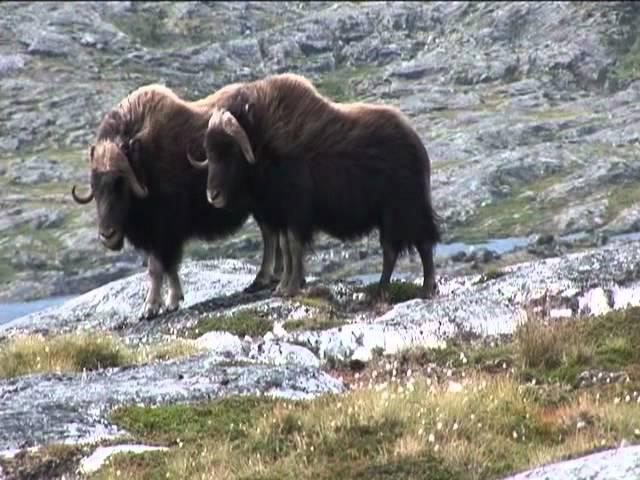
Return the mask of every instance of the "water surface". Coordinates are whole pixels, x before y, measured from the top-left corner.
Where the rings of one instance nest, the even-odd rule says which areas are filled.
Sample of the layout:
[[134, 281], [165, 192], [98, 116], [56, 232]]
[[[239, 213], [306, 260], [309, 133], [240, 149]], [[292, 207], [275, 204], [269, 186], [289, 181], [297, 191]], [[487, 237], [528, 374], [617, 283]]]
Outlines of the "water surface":
[[70, 295], [66, 296], [59, 296], [25, 302], [0, 303], [0, 324], [6, 323], [17, 318], [51, 307], [59, 305], [70, 299], [75, 297], [75, 295]]

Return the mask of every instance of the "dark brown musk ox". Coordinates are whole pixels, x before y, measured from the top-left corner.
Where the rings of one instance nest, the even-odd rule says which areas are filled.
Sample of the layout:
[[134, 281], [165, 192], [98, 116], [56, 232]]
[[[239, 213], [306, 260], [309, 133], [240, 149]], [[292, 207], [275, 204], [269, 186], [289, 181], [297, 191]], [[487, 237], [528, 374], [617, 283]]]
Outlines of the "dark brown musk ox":
[[335, 103], [321, 95], [305, 77], [284, 72], [247, 82], [228, 85], [219, 90], [220, 99], [210, 118], [204, 144], [205, 156], [187, 156], [195, 168], [208, 168], [207, 198], [214, 207], [226, 208], [250, 195], [253, 215], [279, 233], [285, 270], [274, 294], [281, 296], [296, 296], [304, 282], [304, 252], [316, 232], [321, 231], [344, 241], [358, 238], [378, 228], [383, 254], [383, 267], [376, 295], [384, 298], [399, 254], [415, 246], [421, 258], [424, 278], [420, 296], [426, 299], [436, 294], [436, 286], [433, 248], [441, 240], [440, 218], [434, 211], [431, 198], [430, 159], [420, 137], [403, 114], [393, 106], [359, 103]]
[[[150, 318], [157, 316], [161, 309], [161, 292], [165, 274], [168, 281], [168, 295], [165, 306], [165, 312], [176, 310], [184, 297], [178, 272], [182, 258], [184, 244], [191, 239], [215, 240], [237, 231], [249, 217], [248, 205], [238, 202], [226, 209], [212, 208], [206, 199], [206, 175], [191, 168], [185, 156], [191, 144], [201, 149], [211, 110], [217, 99], [215, 94], [193, 102], [183, 101], [170, 88], [157, 84], [150, 84], [135, 90], [104, 116], [98, 128], [96, 141], [89, 147], [90, 177], [91, 191], [85, 196], [79, 196], [74, 185], [71, 192], [75, 202], [86, 205], [95, 198], [97, 209], [99, 238], [104, 247], [114, 251], [122, 250], [125, 240], [148, 255], [148, 271], [149, 285], [141, 317]], [[277, 232], [272, 233], [268, 226], [259, 223], [263, 241], [262, 265], [254, 280], [245, 291], [257, 291], [271, 284], [279, 253]]]

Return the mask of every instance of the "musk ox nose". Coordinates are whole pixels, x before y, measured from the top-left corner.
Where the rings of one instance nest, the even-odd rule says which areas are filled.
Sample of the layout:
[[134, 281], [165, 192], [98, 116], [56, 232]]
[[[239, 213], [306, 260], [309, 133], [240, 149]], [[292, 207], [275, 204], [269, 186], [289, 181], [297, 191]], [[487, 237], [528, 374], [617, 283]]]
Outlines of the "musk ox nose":
[[214, 204], [215, 200], [220, 196], [220, 190], [216, 190], [210, 191], [212, 190], [207, 190], [207, 198], [209, 202], [209, 203]]
[[108, 240], [112, 238], [116, 233], [116, 230], [113, 228], [110, 228], [106, 229], [102, 229], [100, 232], [100, 237], [104, 240]]

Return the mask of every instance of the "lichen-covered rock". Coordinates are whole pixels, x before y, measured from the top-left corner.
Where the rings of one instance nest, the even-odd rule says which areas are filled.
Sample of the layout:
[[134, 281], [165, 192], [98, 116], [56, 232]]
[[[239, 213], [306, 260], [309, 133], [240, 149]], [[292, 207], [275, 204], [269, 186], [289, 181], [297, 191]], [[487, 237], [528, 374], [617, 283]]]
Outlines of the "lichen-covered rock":
[[640, 446], [627, 446], [622, 448], [603, 451], [575, 459], [544, 466], [503, 479], [506, 480], [549, 480], [553, 479], [580, 480], [626, 480], [640, 477]]
[[296, 399], [310, 398], [321, 393], [338, 393], [344, 390], [343, 384], [316, 368], [293, 365], [270, 366], [266, 365], [220, 366], [209, 353], [181, 360], [163, 362], [134, 367], [110, 369], [84, 373], [35, 375], [9, 380], [0, 380], [0, 443], [0, 451], [52, 442], [89, 442], [113, 437], [123, 433], [105, 420], [105, 415], [113, 407], [140, 403], [147, 404], [211, 399], [234, 394], [264, 394]]

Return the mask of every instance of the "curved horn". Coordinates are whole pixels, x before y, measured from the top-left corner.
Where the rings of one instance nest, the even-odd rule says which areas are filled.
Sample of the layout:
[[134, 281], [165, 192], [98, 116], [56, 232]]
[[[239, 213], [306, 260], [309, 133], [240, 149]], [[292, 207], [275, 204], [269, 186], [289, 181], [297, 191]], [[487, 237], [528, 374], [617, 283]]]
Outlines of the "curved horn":
[[140, 183], [134, 172], [132, 162], [136, 162], [140, 155], [141, 141], [139, 138], [134, 138], [129, 142], [127, 151], [123, 151], [126, 158], [126, 166], [123, 173], [125, 177], [128, 181], [134, 194], [140, 198], [144, 198], [148, 196], [148, 190], [144, 184]]
[[209, 123], [208, 128], [214, 128], [219, 126], [238, 143], [247, 161], [251, 164], [255, 164], [255, 159], [251, 145], [247, 135], [245, 131], [234, 116], [229, 111], [220, 109], [216, 109], [211, 116]]
[[225, 111], [222, 116], [222, 125], [224, 130], [236, 140], [247, 160], [251, 164], [255, 164], [255, 159], [251, 145], [245, 130], [242, 127], [234, 116], [229, 111]]
[[82, 204], [86, 204], [90, 203], [93, 199], [94, 195], [92, 190], [91, 189], [86, 197], [81, 197], [76, 194], [76, 185], [73, 185], [72, 188], [71, 193], [73, 198], [77, 203]]
[[148, 189], [143, 185], [139, 182], [131, 168], [127, 168], [124, 173], [125, 178], [127, 179], [131, 187], [134, 194], [140, 198], [144, 198], [148, 196]]
[[200, 162], [196, 160], [191, 156], [190, 152], [187, 151], [187, 157], [189, 161], [190, 164], [195, 168], [199, 169], [203, 169], [207, 168], [207, 166], [208, 162], [206, 158], [204, 161]]

